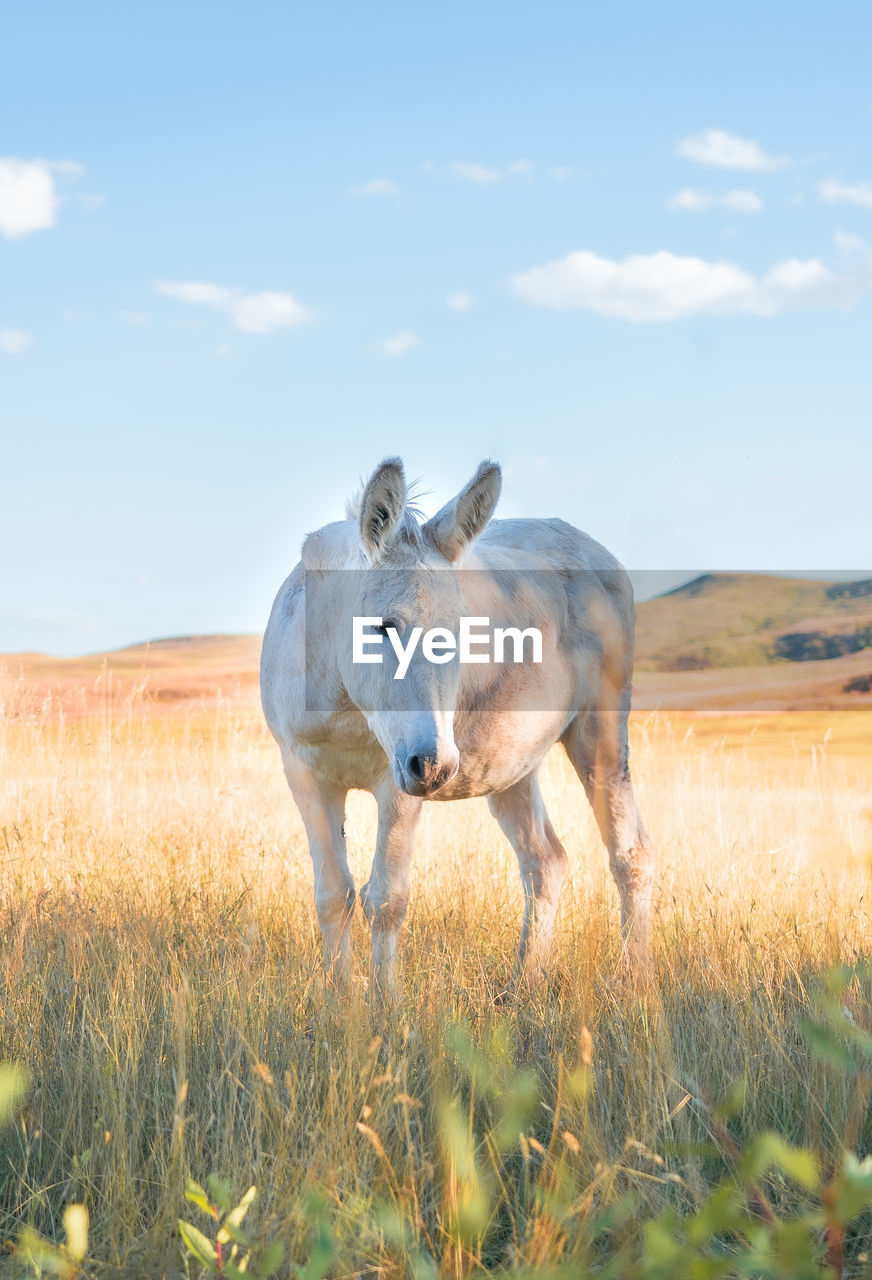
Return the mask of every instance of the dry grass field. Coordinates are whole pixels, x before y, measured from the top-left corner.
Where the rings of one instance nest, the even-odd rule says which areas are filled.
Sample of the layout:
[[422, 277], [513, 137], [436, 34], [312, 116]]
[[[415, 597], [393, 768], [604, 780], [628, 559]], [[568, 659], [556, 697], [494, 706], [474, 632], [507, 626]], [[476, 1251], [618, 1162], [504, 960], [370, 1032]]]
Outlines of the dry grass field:
[[[252, 1184], [258, 1193], [245, 1221], [257, 1269], [270, 1241], [286, 1248], [277, 1274], [302, 1278], [541, 1271], [560, 1263], [574, 1275], [830, 1275], [809, 1263], [784, 1270], [733, 1270], [735, 1251], [755, 1246], [755, 1223], [783, 1232], [788, 1251], [797, 1214], [831, 1261], [841, 1249], [817, 1216], [845, 1150], [872, 1151], [863, 1026], [871, 1026], [872, 710], [731, 715], [638, 712], [631, 726], [636, 792], [661, 858], [655, 907], [655, 994], [645, 998], [621, 977], [616, 894], [584, 795], [561, 754], [546, 762], [546, 799], [572, 868], [559, 918], [554, 971], [542, 992], [507, 1007], [495, 998], [508, 974], [522, 907], [513, 855], [480, 801], [425, 806], [403, 947], [405, 1007], [391, 1018], [366, 1004], [367, 938], [362, 920], [356, 926], [356, 988], [347, 1001], [323, 990], [304, 834], [258, 711], [252, 683], [188, 663], [176, 696], [156, 696], [135, 661], [128, 671], [9, 669], [0, 687], [2, 1060], [23, 1064], [31, 1091], [15, 1121], [0, 1134], [0, 1236], [10, 1274], [40, 1274], [16, 1243], [24, 1226], [60, 1240], [65, 1205], [84, 1203], [90, 1219], [84, 1274], [158, 1277], [202, 1274], [179, 1240], [180, 1215], [209, 1232], [205, 1215], [183, 1198], [186, 1178], [223, 1177], [238, 1200]], [[769, 1130], [810, 1151], [818, 1166], [792, 1170], [788, 1157], [752, 1169], [736, 1152]], [[353, 795], [346, 832], [359, 883], [367, 874], [374, 833], [374, 804]], [[669, 1261], [667, 1240], [693, 1226], [715, 1270]], [[845, 1240], [846, 1274], [863, 1274], [870, 1222], [861, 1213]], [[827, 1015], [816, 1010], [833, 966], [856, 964]], [[798, 1024], [815, 1016], [823, 1026], [835, 1007], [845, 1026], [819, 1030], [819, 1052]], [[729, 1190], [746, 1180], [754, 1212], [730, 1216]], [[713, 1187], [724, 1199], [722, 1220], [706, 1207]]]

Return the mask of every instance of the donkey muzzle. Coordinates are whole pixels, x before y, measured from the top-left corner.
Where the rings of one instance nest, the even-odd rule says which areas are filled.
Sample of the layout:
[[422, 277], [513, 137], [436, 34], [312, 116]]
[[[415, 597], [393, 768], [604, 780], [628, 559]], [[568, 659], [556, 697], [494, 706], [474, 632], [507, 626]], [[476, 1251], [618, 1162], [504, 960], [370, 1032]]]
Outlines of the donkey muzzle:
[[394, 762], [394, 773], [398, 786], [407, 794], [418, 797], [426, 797], [432, 795], [455, 777], [458, 771], [460, 758], [456, 747], [439, 750], [432, 746], [419, 746], [397, 749]]

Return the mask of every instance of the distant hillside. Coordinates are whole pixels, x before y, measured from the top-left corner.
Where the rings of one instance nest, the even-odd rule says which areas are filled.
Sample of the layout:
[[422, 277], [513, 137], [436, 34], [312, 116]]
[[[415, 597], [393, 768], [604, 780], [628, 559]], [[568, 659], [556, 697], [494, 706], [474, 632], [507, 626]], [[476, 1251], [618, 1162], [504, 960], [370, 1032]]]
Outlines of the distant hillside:
[[[872, 707], [872, 577], [842, 584], [767, 575], [711, 573], [638, 606], [634, 707], [638, 710], [671, 708], [704, 712]], [[73, 719], [97, 713], [119, 715], [141, 706], [158, 716], [212, 714], [220, 703], [259, 716], [258, 679], [260, 635], [206, 635], [160, 639], [107, 653], [61, 659], [41, 654], [0, 655], [0, 717], [56, 714]]]
[[163, 715], [172, 710], [187, 714], [193, 706], [205, 710], [221, 698], [241, 707], [256, 708], [260, 641], [259, 635], [204, 635], [157, 639], [101, 654], [62, 658], [36, 653], [0, 655], [0, 718], [51, 711], [73, 718], [111, 709], [113, 714], [143, 704]]
[[676, 672], [834, 659], [872, 648], [872, 577], [844, 584], [763, 574], [707, 573], [678, 588], [638, 605], [636, 665], [639, 671]]

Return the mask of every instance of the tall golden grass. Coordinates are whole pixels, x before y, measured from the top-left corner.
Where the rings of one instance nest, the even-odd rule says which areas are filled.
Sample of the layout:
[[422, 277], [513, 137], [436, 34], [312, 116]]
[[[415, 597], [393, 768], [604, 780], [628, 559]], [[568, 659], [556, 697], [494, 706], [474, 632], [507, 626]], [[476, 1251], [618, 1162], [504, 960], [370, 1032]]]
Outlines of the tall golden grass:
[[[634, 1196], [634, 1214], [616, 1213], [602, 1239], [605, 1258], [666, 1203], [688, 1212], [723, 1173], [714, 1104], [733, 1092], [735, 1141], [765, 1128], [815, 1152], [822, 1170], [838, 1166], [843, 1145], [870, 1149], [872, 1130], [855, 1080], [812, 1053], [796, 1025], [834, 964], [862, 962], [870, 953], [870, 755], [861, 751], [852, 712], [776, 718], [762, 736], [749, 721], [644, 716], [632, 725], [632, 759], [639, 802], [659, 853], [654, 941], [657, 1000], [642, 1001], [620, 978], [616, 891], [582, 790], [560, 752], [547, 760], [544, 788], [553, 822], [570, 855], [571, 871], [558, 920], [553, 970], [543, 990], [507, 1008], [494, 999], [511, 967], [522, 903], [513, 855], [481, 801], [425, 806], [403, 947], [404, 1009], [385, 1021], [366, 1003], [367, 937], [362, 919], [355, 926], [356, 987], [346, 1000], [323, 991], [306, 843], [272, 743], [257, 713], [220, 699], [156, 714], [144, 687], [72, 721], [50, 704], [32, 708], [10, 684], [0, 722], [3, 1018], [0, 1058], [24, 1064], [33, 1082], [26, 1110], [1, 1137], [0, 1237], [14, 1240], [24, 1224], [59, 1238], [65, 1205], [84, 1202], [90, 1214], [89, 1263], [102, 1274], [185, 1275], [177, 1229], [186, 1177], [218, 1173], [240, 1195], [253, 1183], [259, 1194], [247, 1220], [256, 1236], [285, 1241], [288, 1266], [312, 1255], [321, 1218], [329, 1223], [333, 1275], [402, 1275], [427, 1263], [443, 1273], [590, 1258], [589, 1215]], [[346, 826], [355, 878], [365, 880], [374, 840], [374, 803], [355, 793]], [[509, 1156], [477, 1123], [499, 1097], [517, 1102], [516, 1140]], [[869, 986], [857, 979], [843, 998], [853, 1024], [869, 1026]], [[489, 1060], [497, 1086], [485, 1086], [464, 1059], [463, 1036]], [[788, 1212], [806, 1193], [777, 1178], [768, 1194]], [[465, 1168], [450, 1133], [469, 1138], [472, 1164]]]

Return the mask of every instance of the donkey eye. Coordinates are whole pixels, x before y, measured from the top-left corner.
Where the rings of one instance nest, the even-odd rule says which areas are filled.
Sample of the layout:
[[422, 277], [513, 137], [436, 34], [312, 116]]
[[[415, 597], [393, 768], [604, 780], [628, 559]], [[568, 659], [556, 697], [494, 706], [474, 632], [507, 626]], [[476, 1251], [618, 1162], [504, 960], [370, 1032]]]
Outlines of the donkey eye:
[[395, 631], [399, 631], [399, 625], [397, 621], [392, 619], [384, 619], [380, 626], [375, 627], [377, 632], [382, 635], [387, 635], [388, 630], [391, 629]]

